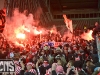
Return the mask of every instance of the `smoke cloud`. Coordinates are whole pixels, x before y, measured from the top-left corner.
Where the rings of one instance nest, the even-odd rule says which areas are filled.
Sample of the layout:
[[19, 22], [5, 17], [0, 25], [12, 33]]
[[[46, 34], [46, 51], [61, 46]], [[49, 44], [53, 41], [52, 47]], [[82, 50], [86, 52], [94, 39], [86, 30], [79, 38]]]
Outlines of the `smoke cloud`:
[[68, 31], [64, 33], [63, 37], [64, 39], [68, 38], [67, 41], [71, 41], [72, 39], [73, 34], [69, 31]]
[[54, 24], [50, 31], [50, 33], [57, 34], [57, 29], [55, 25]]
[[[33, 31], [37, 30], [35, 31], [40, 32], [38, 31], [36, 26], [38, 26], [40, 17], [42, 13], [42, 9], [39, 7], [36, 12], [35, 15], [34, 15], [30, 13], [27, 17], [25, 12], [21, 13], [19, 11], [17, 8], [14, 10], [13, 15], [11, 18], [7, 17], [6, 20], [5, 28], [3, 33], [5, 37], [5, 39], [9, 41], [18, 45], [19, 42], [27, 42], [25, 41], [30, 42], [32, 42], [28, 40], [30, 40], [29, 37], [30, 37], [31, 39], [32, 35], [36, 35], [37, 34]], [[26, 38], [24, 40], [21, 38]]]

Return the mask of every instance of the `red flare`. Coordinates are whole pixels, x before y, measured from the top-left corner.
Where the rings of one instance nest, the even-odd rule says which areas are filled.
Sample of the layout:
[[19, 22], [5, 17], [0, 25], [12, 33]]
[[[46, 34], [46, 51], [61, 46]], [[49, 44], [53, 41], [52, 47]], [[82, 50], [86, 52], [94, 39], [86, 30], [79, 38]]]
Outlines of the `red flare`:
[[92, 37], [92, 35], [93, 31], [92, 30], [88, 31], [88, 32], [81, 35], [81, 38], [88, 41], [91, 40], [95, 39]]
[[21, 33], [18, 33], [16, 36], [16, 38], [23, 39], [25, 39], [25, 34]]

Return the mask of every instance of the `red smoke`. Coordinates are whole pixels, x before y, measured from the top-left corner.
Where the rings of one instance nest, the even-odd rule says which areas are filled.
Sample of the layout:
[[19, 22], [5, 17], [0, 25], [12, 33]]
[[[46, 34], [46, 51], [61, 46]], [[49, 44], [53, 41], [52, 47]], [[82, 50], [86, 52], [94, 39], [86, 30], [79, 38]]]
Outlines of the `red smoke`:
[[[32, 38], [31, 37], [36, 34], [38, 34], [38, 33], [34, 31], [37, 31], [37, 27], [34, 27], [38, 25], [39, 21], [40, 20], [34, 20], [33, 16], [35, 15], [29, 14], [27, 17], [25, 13], [20, 13], [18, 9], [15, 9], [12, 17], [11, 18], [7, 17], [6, 19], [6, 23], [5, 28], [3, 33], [5, 36], [6, 40], [11, 42], [19, 46], [19, 45], [23, 47], [23, 44], [22, 43], [26, 44], [25, 43], [29, 44], [30, 43]], [[40, 12], [35, 14], [39, 15], [38, 16], [39, 19], [41, 12], [42, 14], [42, 12], [39, 8], [38, 12], [40, 10]], [[41, 31], [38, 32], [43, 33]]]
[[55, 25], [54, 24], [50, 31], [51, 35], [53, 32], [53, 34], [57, 34], [57, 29]]
[[84, 32], [81, 36], [82, 39], [89, 41], [89, 40], [93, 40], [94, 38], [92, 36], [93, 31], [91, 30], [90, 30], [86, 33]]
[[67, 39], [65, 38], [68, 37], [67, 41], [71, 41], [73, 36], [73, 34], [69, 31], [68, 31], [64, 33], [63, 38], [63, 39]]

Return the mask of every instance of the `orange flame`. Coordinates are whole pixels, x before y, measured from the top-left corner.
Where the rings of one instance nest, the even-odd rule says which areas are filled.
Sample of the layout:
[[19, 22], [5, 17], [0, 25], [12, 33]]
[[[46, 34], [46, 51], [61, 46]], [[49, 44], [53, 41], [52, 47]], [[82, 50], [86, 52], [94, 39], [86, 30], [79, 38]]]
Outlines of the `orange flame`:
[[42, 31], [39, 31], [35, 29], [34, 32], [36, 35], [41, 34], [42, 34]]
[[16, 36], [16, 38], [23, 39], [25, 39], [25, 34], [21, 33], [18, 33]]
[[27, 28], [25, 28], [23, 29], [27, 32], [29, 32], [31, 31]]
[[53, 32], [53, 30], [50, 30], [51, 35]]
[[88, 31], [88, 32], [81, 35], [81, 38], [88, 41], [91, 40], [95, 39], [92, 37], [92, 35], [93, 31], [92, 30]]
[[22, 27], [22, 31], [23, 30], [27, 32], [30, 32], [30, 30], [23, 25]]

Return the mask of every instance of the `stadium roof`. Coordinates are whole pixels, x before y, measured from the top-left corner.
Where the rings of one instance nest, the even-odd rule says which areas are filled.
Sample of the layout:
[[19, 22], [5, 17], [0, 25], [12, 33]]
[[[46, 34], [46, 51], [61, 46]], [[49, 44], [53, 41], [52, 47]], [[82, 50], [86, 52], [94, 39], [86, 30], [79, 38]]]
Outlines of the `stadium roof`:
[[50, 7], [52, 12], [59, 12], [66, 11], [70, 9], [98, 9], [99, 8], [99, 4], [98, 0], [50, 0]]

